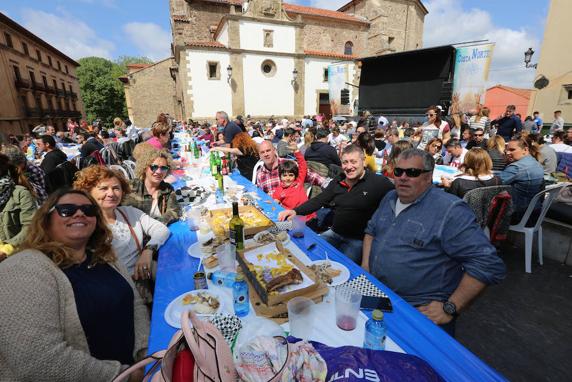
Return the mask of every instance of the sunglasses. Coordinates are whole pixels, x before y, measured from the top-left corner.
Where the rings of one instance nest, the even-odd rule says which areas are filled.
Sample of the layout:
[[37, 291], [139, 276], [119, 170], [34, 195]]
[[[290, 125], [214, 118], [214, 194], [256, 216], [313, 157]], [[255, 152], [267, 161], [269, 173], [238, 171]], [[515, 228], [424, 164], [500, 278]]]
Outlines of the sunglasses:
[[437, 114], [432, 114], [428, 113], [430, 114], [426, 114], [426, 116], [431, 117], [436, 115]]
[[483, 134], [475, 134], [473, 135], [479, 137], [485, 135]]
[[394, 176], [396, 177], [400, 177], [405, 173], [407, 177], [411, 178], [415, 178], [420, 176], [423, 173], [431, 172], [433, 170], [429, 170], [414, 168], [409, 168], [405, 169], [397, 167], [394, 170]]
[[167, 172], [170, 170], [170, 166], [161, 166], [153, 164], [149, 166], [150, 169], [153, 173], [159, 170], [162, 172]]
[[81, 210], [84, 215], [88, 217], [95, 217], [97, 213], [97, 206], [92, 204], [79, 205], [71, 204], [57, 204], [52, 207], [48, 212], [49, 213], [56, 211], [60, 217], [71, 217], [75, 215], [78, 210]]

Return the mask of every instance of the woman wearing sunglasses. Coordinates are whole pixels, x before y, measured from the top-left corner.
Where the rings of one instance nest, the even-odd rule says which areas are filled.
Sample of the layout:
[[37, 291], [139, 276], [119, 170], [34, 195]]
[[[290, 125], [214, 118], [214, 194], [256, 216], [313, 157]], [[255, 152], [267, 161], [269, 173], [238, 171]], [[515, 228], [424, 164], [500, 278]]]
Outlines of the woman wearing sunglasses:
[[427, 144], [425, 151], [429, 153], [433, 156], [436, 165], [442, 165], [443, 163], [443, 158], [442, 154], [443, 142], [440, 138], [432, 138]]
[[417, 148], [424, 150], [428, 142], [432, 138], [437, 137], [441, 139], [445, 143], [449, 140], [451, 135], [449, 126], [447, 122], [441, 119], [441, 109], [436, 106], [430, 106], [426, 112], [427, 124], [422, 128], [423, 134], [422, 139]]
[[164, 180], [170, 173], [173, 163], [171, 156], [166, 150], [148, 150], [141, 154], [136, 163], [135, 171], [137, 178], [131, 182], [132, 192], [125, 196], [123, 205], [132, 206], [144, 212], [153, 218], [165, 224], [169, 224], [179, 219], [181, 215], [180, 208], [176, 200], [175, 189]]
[[146, 352], [149, 323], [146, 310], [125, 269], [117, 260], [111, 244], [111, 234], [94, 199], [82, 191], [60, 189], [51, 195], [35, 214], [21, 251], [0, 264], [0, 300], [2, 304], [0, 311], [0, 349], [0, 380], [21, 381], [27, 380], [66, 381], [110, 381], [124, 368], [144, 356]]
[[[102, 210], [104, 221], [113, 234], [112, 246], [119, 259], [127, 268], [135, 281], [152, 279], [152, 259], [157, 250], [169, 237], [169, 230], [165, 225], [138, 209], [130, 206], [120, 206], [124, 196], [130, 192], [130, 186], [121, 173], [102, 166], [90, 166], [77, 173], [74, 188], [89, 193], [95, 200]], [[148, 242], [144, 242], [144, 238], [149, 238]]]

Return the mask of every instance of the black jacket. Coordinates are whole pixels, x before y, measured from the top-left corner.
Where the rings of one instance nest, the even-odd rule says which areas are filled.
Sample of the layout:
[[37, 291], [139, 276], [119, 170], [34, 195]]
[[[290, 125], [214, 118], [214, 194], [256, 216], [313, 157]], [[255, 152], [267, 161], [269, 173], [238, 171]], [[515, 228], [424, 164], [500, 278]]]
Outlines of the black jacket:
[[101, 150], [104, 146], [98, 141], [94, 138], [89, 138], [80, 148], [80, 154], [81, 158], [84, 158], [90, 155], [95, 151]]
[[329, 167], [332, 163], [336, 165], [341, 166], [341, 162], [335, 148], [324, 142], [317, 141], [312, 143], [311, 143], [310, 147], [307, 148], [304, 156], [306, 161], [312, 161], [321, 163]]
[[67, 161], [67, 157], [65, 153], [58, 149], [54, 149], [54, 150], [47, 153], [39, 166], [44, 170], [45, 174], [48, 174], [54, 170], [57, 166], [66, 161]]
[[334, 217], [332, 226], [332, 230], [338, 234], [345, 237], [362, 240], [364, 236], [364, 231], [371, 217], [378, 207], [381, 201], [386, 194], [394, 188], [393, 184], [384, 176], [374, 174], [367, 170], [361, 180], [350, 189], [344, 182], [345, 174], [331, 181], [330, 183], [322, 193], [294, 209], [298, 215], [308, 215], [324, 206], [331, 206], [334, 211]]

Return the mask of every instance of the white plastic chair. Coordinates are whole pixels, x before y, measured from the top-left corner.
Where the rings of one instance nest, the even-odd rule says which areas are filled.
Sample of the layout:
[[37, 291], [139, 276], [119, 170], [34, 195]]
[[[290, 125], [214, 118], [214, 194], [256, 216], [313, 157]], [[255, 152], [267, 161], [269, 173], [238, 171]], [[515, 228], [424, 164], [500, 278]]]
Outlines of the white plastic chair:
[[264, 165], [264, 162], [261, 160], [259, 160], [255, 165], [253, 169], [253, 171], [252, 180], [251, 180], [254, 185], [256, 185], [257, 173], [259, 168]]
[[[541, 225], [548, 210], [553, 201], [562, 189], [562, 188], [572, 185], [569, 183], [563, 183], [549, 186], [544, 190], [535, 195], [531, 201], [521, 220], [518, 224], [509, 226], [509, 230], [512, 231], [524, 233], [525, 237], [525, 269], [526, 273], [531, 273], [532, 249], [535, 231], [537, 233], [538, 247], [538, 252], [539, 264], [543, 266], [542, 233], [542, 227]], [[542, 198], [542, 205], [540, 214], [534, 226], [529, 228], [525, 226], [528, 221], [538, 202]]]
[[108, 167], [113, 170], [118, 171], [124, 175], [126, 180], [130, 180], [129, 174], [127, 170], [123, 167], [119, 165], [109, 165]]
[[135, 169], [136, 165], [135, 162], [134, 162], [130, 160], [124, 160], [123, 162], [124, 168], [128, 173], [128, 179], [135, 179]]

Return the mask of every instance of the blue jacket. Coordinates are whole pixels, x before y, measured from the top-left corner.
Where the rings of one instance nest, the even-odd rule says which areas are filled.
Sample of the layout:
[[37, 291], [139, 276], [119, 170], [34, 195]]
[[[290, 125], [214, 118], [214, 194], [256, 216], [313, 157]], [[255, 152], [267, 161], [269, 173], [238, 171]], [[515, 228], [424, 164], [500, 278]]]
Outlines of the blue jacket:
[[506, 272], [504, 264], [475, 220], [475, 215], [465, 202], [458, 198], [433, 187], [430, 188], [396, 217], [395, 208], [397, 197], [396, 191], [391, 191], [383, 200], [369, 222], [365, 232], [374, 237], [370, 254], [370, 272], [377, 278], [411, 304], [417, 306], [434, 301], [446, 301], [457, 288], [464, 272], [486, 284], [494, 284], [503, 280]]
[[505, 141], [509, 141], [513, 135], [519, 134], [522, 129], [522, 121], [516, 116], [514, 115], [510, 117], [503, 117], [497, 120], [491, 122], [491, 125], [499, 125], [498, 129], [497, 134], [503, 137]]
[[513, 214], [516, 218], [521, 217], [524, 213], [534, 195], [542, 190], [544, 183], [544, 170], [538, 161], [531, 156], [528, 155], [508, 165], [503, 171], [498, 174], [503, 184], [512, 185], [512, 190], [511, 195], [513, 199]]

